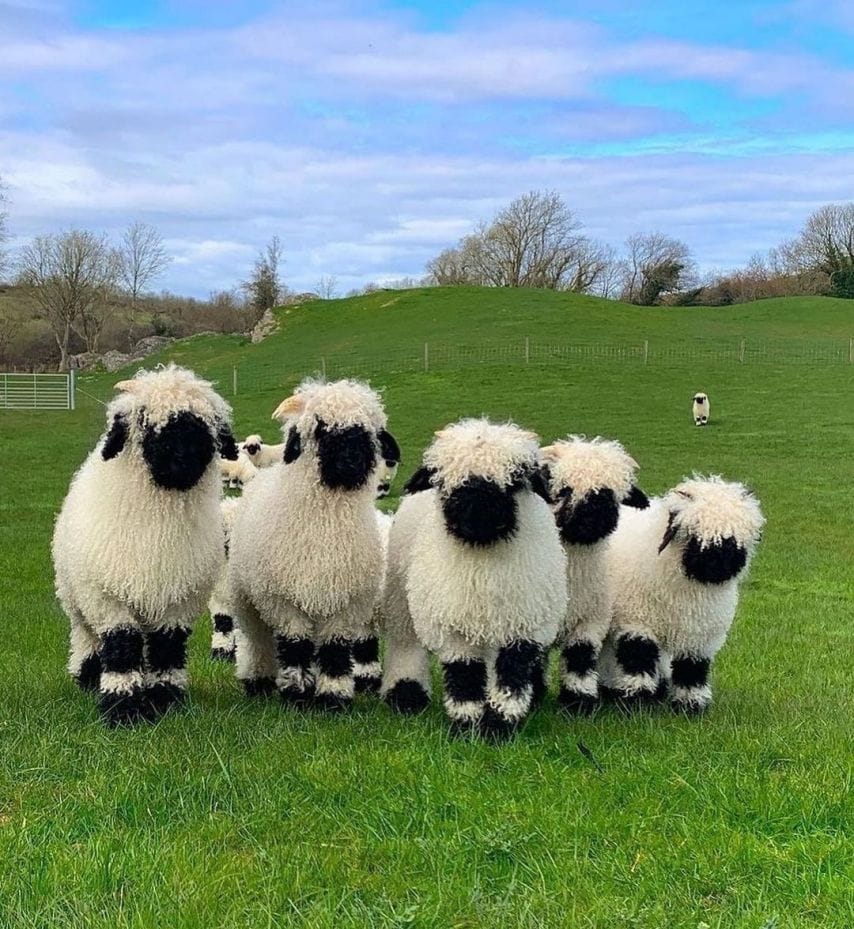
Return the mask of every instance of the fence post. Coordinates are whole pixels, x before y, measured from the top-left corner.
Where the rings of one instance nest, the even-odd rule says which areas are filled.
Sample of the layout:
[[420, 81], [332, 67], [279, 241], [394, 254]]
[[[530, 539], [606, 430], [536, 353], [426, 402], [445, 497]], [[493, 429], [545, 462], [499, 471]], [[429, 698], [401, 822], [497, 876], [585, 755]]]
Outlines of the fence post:
[[743, 364], [745, 359], [745, 348], [746, 346], [745, 339], [742, 339], [740, 343], [740, 363]]
[[424, 342], [424, 370], [425, 372], [429, 371], [429, 347], [428, 342]]
[[849, 364], [854, 364], [854, 337], [849, 339]]
[[73, 412], [76, 408], [76, 371], [73, 367], [68, 374], [68, 397], [69, 409]]
[[525, 341], [525, 363], [529, 365], [530, 359], [530, 344], [529, 337], [526, 336]]
[[327, 376], [326, 361], [325, 356], [321, 358], [321, 372], [322, 378], [325, 382]]
[[232, 378], [233, 396], [237, 396], [238, 386], [238, 377], [237, 366], [235, 365], [232, 372]]
[[648, 365], [649, 347], [649, 341], [647, 338], [644, 342], [644, 365]]

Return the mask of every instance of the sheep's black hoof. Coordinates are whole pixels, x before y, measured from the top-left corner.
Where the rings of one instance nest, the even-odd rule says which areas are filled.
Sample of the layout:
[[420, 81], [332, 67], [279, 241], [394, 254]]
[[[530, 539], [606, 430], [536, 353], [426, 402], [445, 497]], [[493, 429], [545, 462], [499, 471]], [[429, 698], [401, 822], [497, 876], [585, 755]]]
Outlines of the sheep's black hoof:
[[147, 703], [146, 714], [148, 718], [154, 719], [164, 714], [173, 707], [182, 705], [186, 700], [186, 690], [168, 682], [158, 682], [147, 687], [144, 692], [144, 696]]
[[592, 714], [597, 707], [599, 702], [598, 698], [586, 693], [577, 692], [561, 686], [557, 698], [557, 703], [564, 712], [570, 715], [581, 716], [588, 716]]
[[245, 694], [249, 697], [263, 697], [273, 695], [276, 691], [276, 683], [274, 678], [270, 677], [262, 677], [253, 679], [245, 679], [242, 681]]
[[101, 692], [99, 698], [99, 710], [103, 720], [108, 727], [129, 726], [148, 719], [148, 705], [143, 689], [137, 688], [127, 692]]
[[210, 655], [211, 659], [215, 661], [221, 661], [229, 663], [235, 663], [235, 649], [213, 648], [212, 647]]
[[546, 683], [544, 669], [540, 668], [539, 671], [535, 671], [532, 680], [532, 708], [540, 707], [544, 703], [548, 693], [548, 688]]
[[312, 705], [317, 709], [323, 712], [332, 713], [339, 713], [351, 709], [353, 701], [352, 698], [342, 696], [330, 693], [315, 693]]
[[99, 690], [102, 667], [99, 654], [95, 653], [86, 657], [82, 663], [77, 674], [73, 676], [75, 681], [82, 691], [91, 692]]
[[379, 692], [381, 685], [381, 676], [370, 675], [368, 676], [355, 676], [355, 692], [359, 694], [375, 694]]
[[519, 723], [505, 716], [491, 706], [487, 705], [479, 722], [479, 732], [485, 740], [498, 743], [507, 741], [513, 737], [518, 729]]
[[405, 715], [413, 715], [422, 712], [429, 706], [430, 698], [424, 687], [415, 680], [401, 679], [385, 694], [384, 699], [388, 706], [395, 711]]

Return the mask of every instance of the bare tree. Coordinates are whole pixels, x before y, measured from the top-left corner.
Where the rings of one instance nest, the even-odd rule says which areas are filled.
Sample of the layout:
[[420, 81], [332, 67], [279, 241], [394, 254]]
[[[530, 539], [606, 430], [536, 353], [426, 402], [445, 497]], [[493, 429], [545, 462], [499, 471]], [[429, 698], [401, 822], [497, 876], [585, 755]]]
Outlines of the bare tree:
[[279, 267], [282, 262], [283, 247], [278, 236], [274, 236], [259, 254], [254, 264], [251, 276], [242, 286], [247, 295], [249, 304], [259, 317], [265, 312], [280, 303], [285, 291], [280, 275]]
[[7, 350], [20, 329], [20, 323], [17, 319], [4, 315], [0, 315], [0, 361], [5, 359]]
[[141, 222], [135, 222], [127, 228], [123, 235], [117, 251], [119, 281], [130, 298], [128, 340], [133, 343], [138, 299], [156, 279], [161, 276], [172, 260], [164, 248], [162, 238], [158, 230], [154, 227]]
[[840, 296], [854, 296], [854, 201], [843, 204], [828, 204], [811, 213], [797, 239], [780, 247], [781, 255], [792, 271], [805, 275], [823, 275], [826, 280], [825, 288]]
[[50, 326], [60, 352], [60, 371], [67, 371], [70, 336], [75, 329], [81, 333], [89, 350], [96, 350], [99, 336], [107, 317], [106, 298], [115, 281], [116, 271], [115, 254], [104, 237], [85, 231], [73, 230], [62, 234], [37, 237], [22, 250], [20, 264], [21, 281], [29, 287], [42, 314]]
[[664, 294], [675, 292], [685, 285], [693, 272], [694, 267], [689, 248], [685, 243], [658, 232], [631, 235], [626, 242], [625, 274], [621, 295], [624, 301], [642, 305], [655, 305]]
[[324, 300], [329, 300], [334, 299], [337, 295], [337, 278], [333, 275], [323, 275], [316, 284], [315, 290], [319, 297]]

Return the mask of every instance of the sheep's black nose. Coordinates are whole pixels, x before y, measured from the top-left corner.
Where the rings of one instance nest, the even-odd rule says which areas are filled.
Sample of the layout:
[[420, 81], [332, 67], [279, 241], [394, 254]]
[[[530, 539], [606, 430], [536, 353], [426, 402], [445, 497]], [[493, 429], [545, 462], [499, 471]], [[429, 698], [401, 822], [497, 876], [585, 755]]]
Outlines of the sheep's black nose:
[[604, 539], [616, 529], [619, 517], [619, 507], [613, 491], [604, 488], [590, 493], [573, 506], [570, 498], [565, 498], [557, 510], [556, 519], [563, 541], [570, 544], [591, 545]]
[[159, 428], [150, 426], [146, 427], [142, 443], [142, 452], [153, 481], [157, 486], [170, 490], [188, 491], [198, 483], [214, 456], [215, 446], [210, 430], [203, 420], [191, 413], [184, 411], [170, 415], [165, 425]]
[[364, 486], [376, 465], [377, 453], [373, 438], [362, 426], [356, 425], [345, 427], [330, 427], [319, 421], [315, 431], [318, 448], [318, 460], [321, 483], [332, 489], [355, 490]]
[[516, 487], [502, 488], [495, 483], [480, 477], [473, 477], [451, 492], [442, 504], [446, 527], [453, 536], [468, 544], [480, 546], [487, 546], [509, 538], [515, 533], [517, 526], [517, 506], [515, 496]]
[[686, 576], [701, 583], [710, 584], [721, 584], [737, 576], [745, 568], [747, 557], [746, 550], [732, 538], [725, 538], [719, 543], [712, 543], [703, 548], [700, 541], [695, 537], [691, 537], [686, 544], [682, 556], [682, 563]]

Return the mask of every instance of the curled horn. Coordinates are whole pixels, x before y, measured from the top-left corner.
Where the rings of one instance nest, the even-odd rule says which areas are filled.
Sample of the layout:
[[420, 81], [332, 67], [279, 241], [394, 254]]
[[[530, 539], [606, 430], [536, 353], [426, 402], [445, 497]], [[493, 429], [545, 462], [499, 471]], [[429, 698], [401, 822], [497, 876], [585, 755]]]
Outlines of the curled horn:
[[138, 386], [138, 381], [131, 379], [118, 382], [114, 385], [114, 389], [118, 391], [129, 392], [133, 392], [137, 390]]
[[301, 413], [305, 406], [305, 399], [296, 394], [290, 396], [281, 402], [272, 414], [271, 419], [282, 421], [289, 416]]
[[658, 549], [658, 553], [661, 554], [664, 550], [673, 540], [676, 535], [678, 528], [675, 524], [676, 513], [670, 512], [668, 520], [668, 524], [661, 542]]

